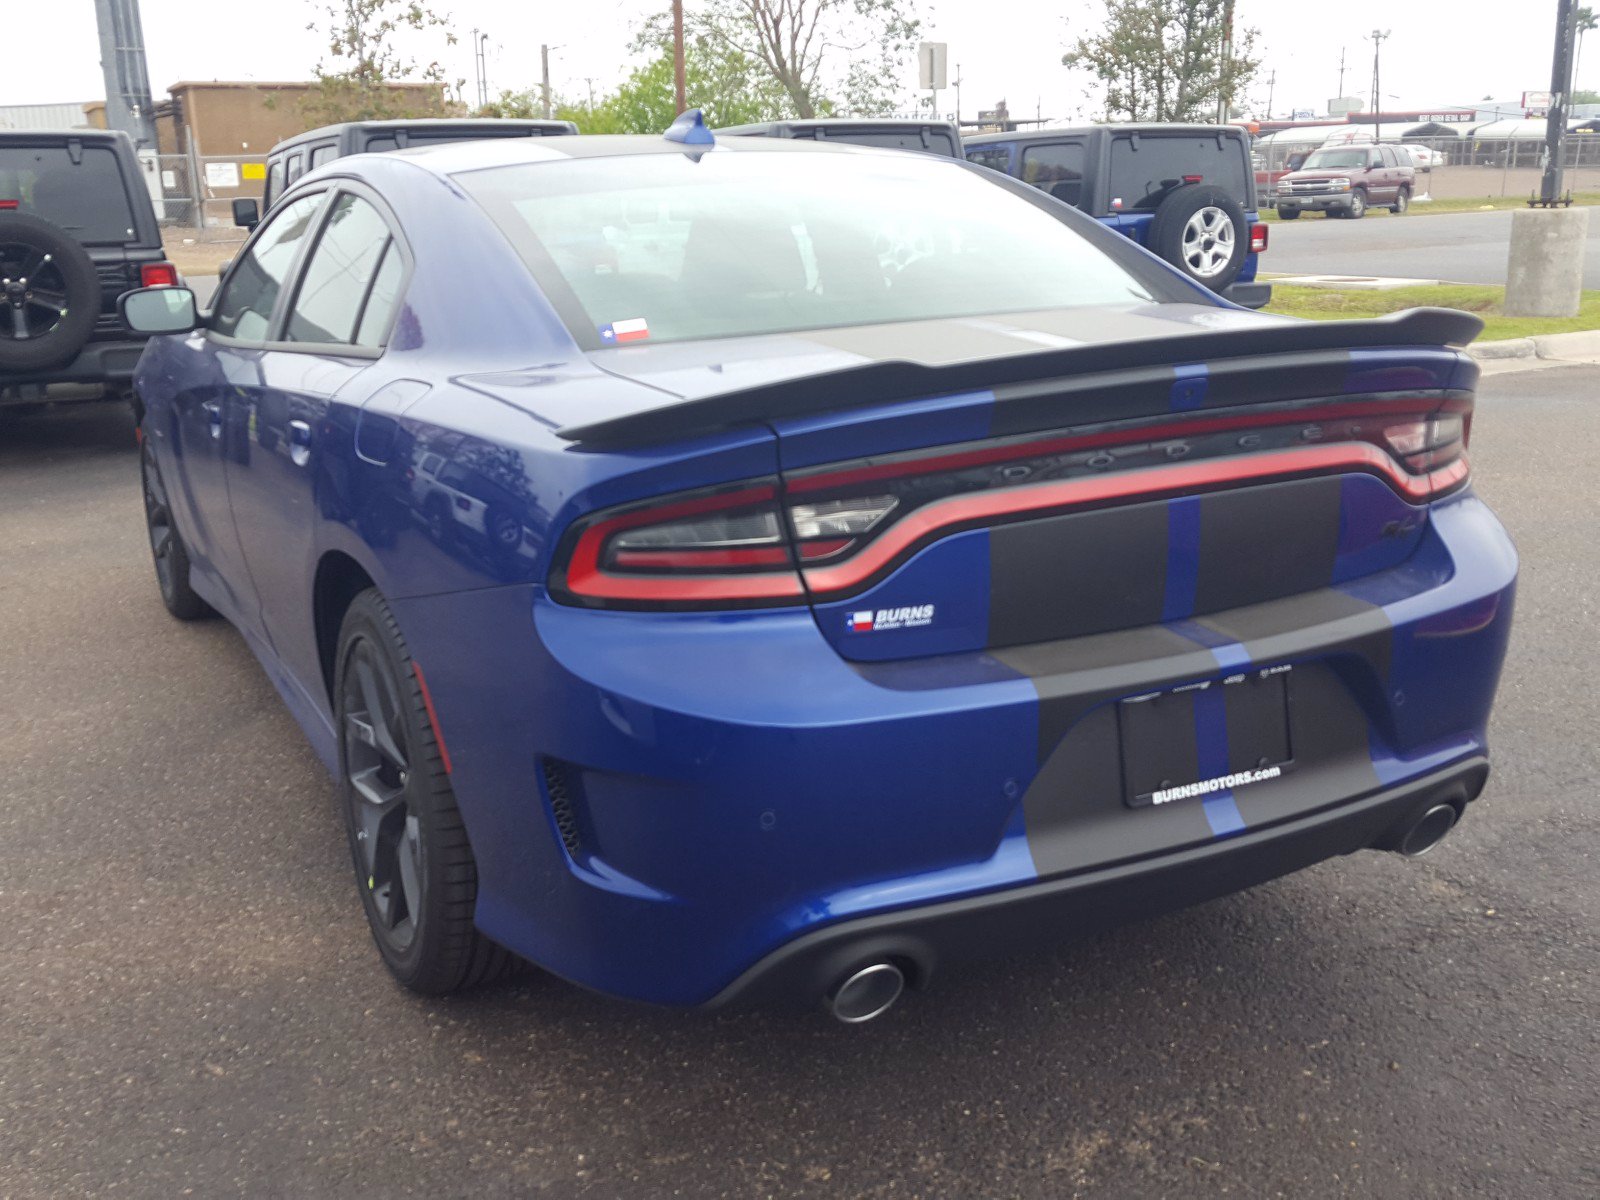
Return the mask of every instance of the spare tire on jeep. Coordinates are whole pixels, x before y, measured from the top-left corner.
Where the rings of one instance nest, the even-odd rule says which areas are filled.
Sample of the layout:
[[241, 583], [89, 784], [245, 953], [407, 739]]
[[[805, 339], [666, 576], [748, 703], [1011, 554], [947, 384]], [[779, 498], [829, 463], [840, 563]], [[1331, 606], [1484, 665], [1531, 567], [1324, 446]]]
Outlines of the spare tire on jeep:
[[1178, 186], [1157, 206], [1146, 243], [1148, 249], [1212, 291], [1221, 292], [1235, 281], [1250, 251], [1250, 231], [1242, 205], [1221, 188], [1200, 184]]
[[100, 310], [100, 287], [95, 267], [82, 246], [69, 234], [50, 222], [28, 214], [0, 211], [0, 380], [7, 373], [57, 368], [71, 361], [88, 341]]

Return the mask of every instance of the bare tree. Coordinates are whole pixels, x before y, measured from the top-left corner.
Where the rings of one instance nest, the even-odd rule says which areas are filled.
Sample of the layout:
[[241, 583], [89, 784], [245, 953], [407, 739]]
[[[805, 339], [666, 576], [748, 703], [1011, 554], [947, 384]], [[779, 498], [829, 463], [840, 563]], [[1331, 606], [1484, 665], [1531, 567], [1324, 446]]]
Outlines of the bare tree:
[[810, 118], [840, 109], [865, 115], [893, 110], [900, 87], [899, 74], [912, 55], [920, 27], [910, 0], [711, 0], [694, 22], [711, 36], [758, 63], [783, 90], [797, 117]]
[[[446, 107], [444, 70], [437, 60], [423, 65], [402, 53], [395, 45], [396, 35], [443, 28], [446, 45], [456, 43], [447, 17], [438, 15], [419, 0], [321, 0], [321, 19], [308, 24], [307, 29], [323, 34], [328, 55], [315, 68], [316, 87], [301, 103], [303, 114], [314, 123], [420, 115], [439, 115]], [[437, 92], [411, 97], [390, 85], [407, 80], [439, 84]]]

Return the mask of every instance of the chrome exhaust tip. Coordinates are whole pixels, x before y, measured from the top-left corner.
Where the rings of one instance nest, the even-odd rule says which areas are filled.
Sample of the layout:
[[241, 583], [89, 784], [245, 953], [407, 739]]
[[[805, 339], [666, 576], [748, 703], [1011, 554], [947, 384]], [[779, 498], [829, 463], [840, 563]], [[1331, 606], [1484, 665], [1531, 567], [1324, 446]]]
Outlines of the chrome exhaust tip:
[[1457, 809], [1449, 803], [1439, 803], [1428, 809], [1402, 836], [1396, 849], [1401, 855], [1408, 857], [1419, 857], [1438, 845], [1452, 830], [1458, 819]]
[[859, 969], [844, 978], [829, 994], [826, 1004], [828, 1010], [836, 1019], [849, 1024], [863, 1023], [879, 1017], [895, 1004], [905, 988], [905, 977], [900, 967], [890, 962], [878, 962]]

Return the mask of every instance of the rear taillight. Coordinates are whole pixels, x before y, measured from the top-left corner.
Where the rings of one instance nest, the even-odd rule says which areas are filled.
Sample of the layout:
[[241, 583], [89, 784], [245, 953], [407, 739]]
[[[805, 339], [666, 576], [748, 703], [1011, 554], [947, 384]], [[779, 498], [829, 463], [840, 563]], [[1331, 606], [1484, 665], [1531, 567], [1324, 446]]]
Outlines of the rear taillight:
[[1414, 505], [1462, 486], [1468, 476], [1464, 450], [1471, 401], [1458, 394], [1450, 397], [1314, 402], [1121, 425], [1092, 433], [1052, 433], [892, 455], [794, 472], [783, 481], [761, 480], [606, 510], [577, 521], [564, 537], [550, 585], [557, 598], [590, 606], [693, 609], [776, 605], [843, 598], [872, 585], [924, 545], [955, 533], [1065, 511], [1197, 493], [1293, 477], [1358, 472], [1379, 476]]
[[1269, 242], [1269, 233], [1268, 226], [1262, 222], [1251, 225], [1251, 251], [1257, 253], [1266, 252]]
[[20, 208], [20, 202], [15, 199], [0, 199], [0, 211], [5, 211], [16, 210]]
[[178, 285], [179, 279], [175, 266], [169, 262], [153, 262], [142, 264], [140, 269], [141, 287], [172, 287]]

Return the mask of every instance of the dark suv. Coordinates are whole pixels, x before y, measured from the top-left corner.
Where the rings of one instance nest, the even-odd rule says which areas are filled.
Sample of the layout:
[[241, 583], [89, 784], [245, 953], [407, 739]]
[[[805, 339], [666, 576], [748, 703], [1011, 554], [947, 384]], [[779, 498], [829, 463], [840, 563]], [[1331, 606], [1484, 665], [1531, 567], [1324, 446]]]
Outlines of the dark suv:
[[1239, 305], [1258, 309], [1270, 301], [1271, 286], [1255, 282], [1258, 253], [1267, 247], [1267, 227], [1259, 222], [1248, 133], [1236, 125], [1120, 124], [1021, 133], [1011, 132], [970, 136], [963, 140], [968, 161], [1027, 182], [1113, 227], [1203, 285]]
[[93, 130], [0, 132], [0, 408], [61, 400], [119, 397], [127, 393], [145, 338], [129, 330], [117, 312], [118, 296], [134, 288], [177, 284], [177, 272], [165, 258], [153, 204], [129, 138], [121, 132]]
[[266, 185], [261, 208], [264, 212], [285, 189], [307, 172], [333, 159], [366, 152], [380, 152], [438, 143], [499, 137], [533, 137], [577, 134], [574, 122], [557, 120], [484, 118], [476, 119], [442, 118], [421, 118], [347, 122], [313, 129], [278, 143], [268, 152]]
[[764, 122], [716, 129], [716, 135], [759, 136], [822, 141], [834, 141], [885, 148], [913, 150], [949, 157], [962, 158], [962, 147], [958, 127], [949, 121], [882, 118], [819, 118], [815, 119]]

